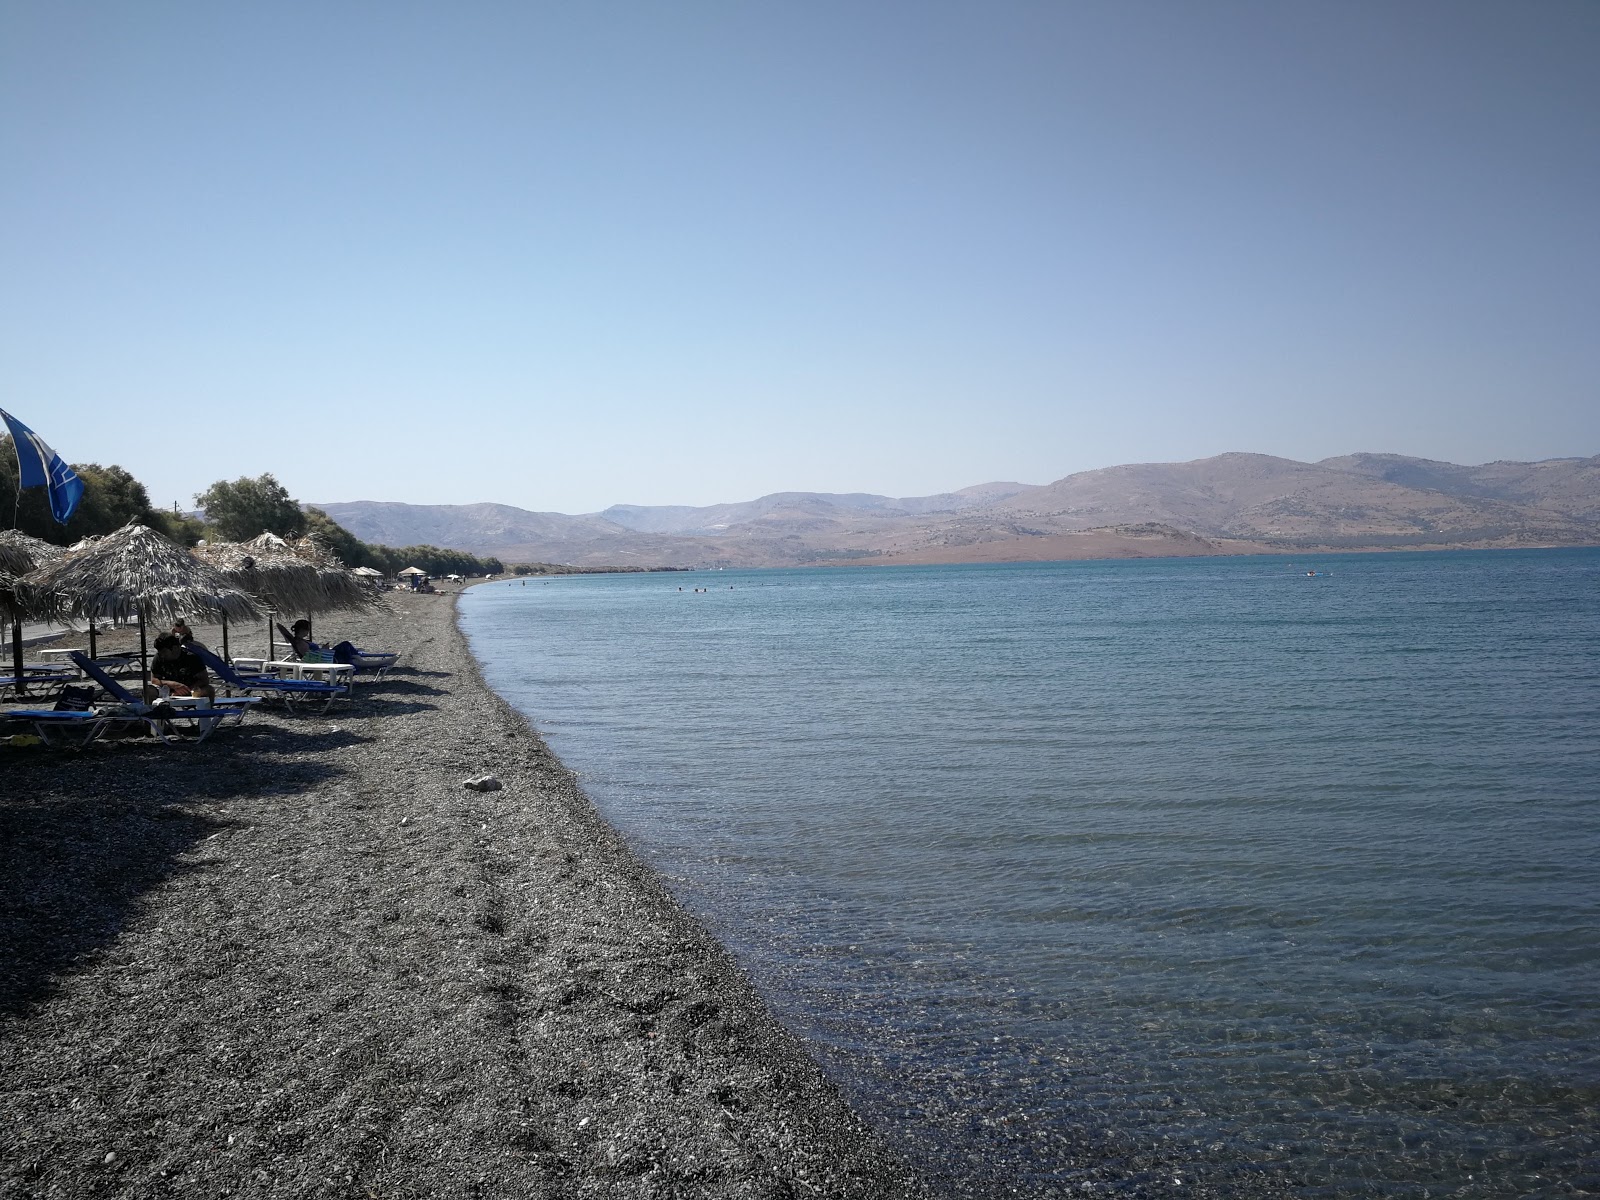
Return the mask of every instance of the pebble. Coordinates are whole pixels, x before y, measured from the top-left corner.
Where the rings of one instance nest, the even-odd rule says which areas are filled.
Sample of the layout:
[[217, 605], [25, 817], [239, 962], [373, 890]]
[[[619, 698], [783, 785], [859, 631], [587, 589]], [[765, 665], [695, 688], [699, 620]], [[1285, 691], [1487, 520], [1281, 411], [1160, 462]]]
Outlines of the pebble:
[[503, 786], [502, 782], [495, 776], [490, 774], [463, 780], [463, 787], [482, 792], [495, 791], [501, 790]]

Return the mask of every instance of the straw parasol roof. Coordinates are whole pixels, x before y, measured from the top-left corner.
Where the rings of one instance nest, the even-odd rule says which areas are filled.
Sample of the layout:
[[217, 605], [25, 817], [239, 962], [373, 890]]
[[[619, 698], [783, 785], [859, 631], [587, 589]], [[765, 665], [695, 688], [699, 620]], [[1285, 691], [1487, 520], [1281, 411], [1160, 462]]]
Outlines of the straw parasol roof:
[[206, 619], [251, 619], [261, 615], [254, 601], [213, 567], [198, 560], [185, 549], [143, 525], [132, 523], [110, 534], [80, 542], [60, 558], [31, 574], [26, 582], [39, 596], [43, 615], [50, 620], [103, 617], [169, 621], [190, 616]]
[[313, 535], [308, 534], [288, 544], [289, 552], [316, 567], [325, 598], [322, 611], [343, 610], [357, 610], [375, 607], [379, 604], [371, 589]]
[[141, 673], [147, 684], [149, 678], [145, 644], [146, 623], [155, 620], [167, 622], [192, 616], [207, 620], [255, 618], [260, 614], [255, 602], [214, 568], [198, 560], [185, 549], [142, 524], [131, 523], [112, 533], [78, 543], [59, 559], [31, 574], [25, 582], [39, 602], [38, 614], [53, 622], [74, 618], [139, 620]]
[[65, 549], [13, 529], [0, 531], [0, 572], [16, 576], [28, 574], [44, 563], [52, 561], [64, 554]]
[[0, 618], [16, 623], [35, 616], [38, 610], [38, 599], [22, 577], [41, 566], [62, 556], [65, 552], [63, 548], [13, 529], [0, 532]]
[[275, 539], [277, 546], [259, 546], [254, 543], [213, 542], [197, 546], [190, 552], [203, 562], [217, 569], [235, 586], [257, 598], [287, 611], [312, 611], [324, 605], [325, 595], [318, 570], [314, 565], [290, 553], [281, 539]]
[[[217, 565], [229, 564], [224, 567], [239, 584], [251, 593], [268, 599], [281, 611], [314, 614], [342, 610], [357, 610], [373, 607], [376, 603], [370, 589], [336, 557], [310, 535], [291, 542], [268, 532], [242, 543], [222, 543], [220, 549], [202, 551], [208, 558], [215, 553]], [[246, 581], [242, 560], [253, 559], [256, 578]]]
[[[221, 571], [236, 586], [256, 597], [270, 613], [304, 613], [309, 616], [332, 611], [372, 608], [380, 603], [367, 586], [327, 550], [309, 536], [290, 543], [272, 533], [263, 533], [243, 543], [204, 543], [192, 550], [196, 557]], [[266, 628], [269, 654], [275, 639], [270, 619]], [[223, 634], [225, 657], [228, 633], [225, 624]]]

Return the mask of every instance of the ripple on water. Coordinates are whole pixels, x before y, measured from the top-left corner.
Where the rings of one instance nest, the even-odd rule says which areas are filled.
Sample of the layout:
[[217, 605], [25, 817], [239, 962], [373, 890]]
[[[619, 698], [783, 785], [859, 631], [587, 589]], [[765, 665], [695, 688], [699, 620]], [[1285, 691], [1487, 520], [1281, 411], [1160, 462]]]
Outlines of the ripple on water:
[[464, 623], [492, 682], [544, 730], [605, 811], [738, 952], [759, 984], [859, 1099], [932, 1167], [978, 1190], [1057, 1196], [1087, 1184], [1136, 1196], [1182, 1188], [1240, 1196], [1272, 1184], [1304, 1196], [1559, 1195], [1600, 1187], [1597, 988], [1600, 729], [1600, 552], [1345, 556], [1329, 578], [1294, 577], [1279, 559], [722, 574], [736, 588], [688, 598], [653, 577], [588, 577], [541, 589], [475, 588], [463, 601]]

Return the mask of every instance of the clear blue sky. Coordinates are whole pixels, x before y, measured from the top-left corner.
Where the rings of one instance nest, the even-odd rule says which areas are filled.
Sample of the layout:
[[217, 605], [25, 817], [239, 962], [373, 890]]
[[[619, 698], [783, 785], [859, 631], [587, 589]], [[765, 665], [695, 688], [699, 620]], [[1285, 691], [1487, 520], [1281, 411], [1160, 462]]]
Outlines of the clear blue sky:
[[1250, 450], [1304, 459], [1376, 449], [1465, 462], [1600, 453], [1600, 4], [1590, 0], [911, 2], [289, 3], [0, 1], [0, 401], [73, 461], [121, 462], [163, 503], [185, 502], [215, 479], [272, 471], [302, 500], [500, 501], [568, 513], [619, 503], [706, 504], [791, 489], [922, 495], [995, 479], [1042, 483], [1088, 468]]

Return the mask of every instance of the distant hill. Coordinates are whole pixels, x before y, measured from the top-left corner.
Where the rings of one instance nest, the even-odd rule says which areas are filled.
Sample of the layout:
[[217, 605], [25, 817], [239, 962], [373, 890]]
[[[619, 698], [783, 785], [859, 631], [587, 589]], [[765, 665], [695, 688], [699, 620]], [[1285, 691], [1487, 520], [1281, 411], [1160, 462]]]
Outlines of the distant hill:
[[1600, 544], [1600, 456], [1531, 463], [1500, 462], [1468, 466], [1388, 454], [1361, 453], [1309, 463], [1257, 454], [1232, 453], [1185, 463], [1132, 464], [1077, 473], [1043, 486], [992, 482], [924, 498], [786, 491], [748, 501], [701, 507], [617, 505], [595, 514], [538, 513], [498, 504], [430, 506], [364, 501], [319, 504], [362, 540], [397, 545], [428, 543], [519, 561], [549, 561], [583, 565], [694, 566], [766, 566], [856, 562], [1038, 561], [1044, 559], [1331, 549]]
[[770, 528], [800, 529], [814, 527], [817, 523], [853, 517], [914, 516], [956, 512], [988, 503], [1028, 489], [1025, 484], [993, 483], [933, 496], [900, 499], [865, 493], [837, 494], [805, 492], [775, 493], [755, 500], [704, 507], [614, 505], [598, 515], [634, 531], [690, 535], [720, 536], [735, 526], [764, 522]]
[[[1595, 520], [1573, 515], [1570, 504], [1559, 509], [1507, 499], [1519, 484], [1491, 490], [1476, 473], [1454, 478], [1422, 461], [1384, 455], [1386, 475], [1355, 468], [1381, 456], [1351, 456], [1349, 467], [1306, 463], [1264, 455], [1232, 453], [1186, 463], [1127, 465], [1080, 473], [999, 501], [992, 510], [1077, 529], [1141, 521], [1161, 522], [1208, 536], [1266, 541], [1286, 546], [1354, 546], [1576, 543], [1596, 539]], [[1427, 479], [1427, 486], [1393, 481], [1391, 477]], [[1593, 473], [1591, 486], [1600, 487], [1600, 472]]]
[[1600, 521], [1600, 456], [1525, 462], [1498, 461], [1477, 466], [1466, 466], [1389, 454], [1364, 453], [1323, 460], [1319, 465], [1382, 479], [1410, 487], [1436, 490], [1455, 495], [1494, 499], [1548, 510], [1589, 522]]

